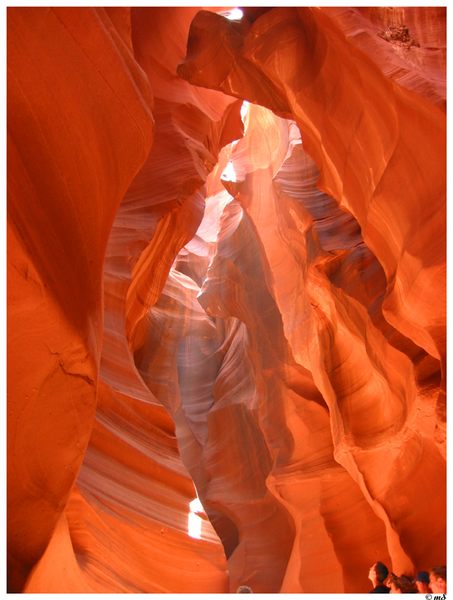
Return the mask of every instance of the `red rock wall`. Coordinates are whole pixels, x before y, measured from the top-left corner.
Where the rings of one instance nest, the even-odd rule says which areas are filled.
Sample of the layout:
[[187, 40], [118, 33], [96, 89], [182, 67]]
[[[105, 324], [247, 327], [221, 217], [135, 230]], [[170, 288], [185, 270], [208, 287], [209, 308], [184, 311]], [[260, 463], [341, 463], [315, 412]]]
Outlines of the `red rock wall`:
[[[11, 592], [227, 592], [247, 583], [256, 592], [367, 592], [369, 565], [380, 559], [398, 573], [445, 563], [445, 12], [441, 9], [246, 9], [241, 23], [198, 8], [12, 9], [8, 13], [8, 574]], [[392, 25], [407, 25], [415, 45], [384, 39]], [[243, 136], [239, 115], [242, 98], [250, 101]], [[195, 515], [189, 504], [198, 495], [206, 512]]]
[[[279, 98], [267, 106], [286, 116], [290, 110], [301, 130], [303, 145], [320, 166], [319, 191], [314, 188], [319, 172], [298, 145], [277, 174], [271, 150], [267, 162], [241, 170], [240, 162], [260, 148], [272, 149], [269, 139], [254, 140], [240, 153], [241, 141], [236, 149], [240, 183], [227, 185], [255, 225], [269, 270], [266, 279], [280, 310], [283, 330], [297, 364], [308, 369], [328, 408], [335, 462], [343, 466], [367, 503], [381, 523], [381, 543], [374, 534], [371, 551], [383, 557], [388, 551], [394, 571], [407, 571], [444, 558], [445, 481], [443, 436], [444, 420], [444, 395], [438, 388], [444, 355], [444, 330], [439, 328], [445, 309], [445, 203], [445, 116], [436, 99], [395, 85], [381, 68], [343, 36], [337, 25], [338, 10], [273, 9], [240, 31], [224, 22], [224, 46], [218, 49], [217, 62], [224, 56], [225, 71], [213, 70], [208, 56], [219, 17], [199, 12], [192, 27], [187, 59], [178, 71], [190, 81], [262, 102], [270, 84], [280, 90]], [[362, 584], [338, 531], [329, 537], [336, 549], [337, 568], [346, 591], [358, 591]], [[315, 591], [320, 580], [334, 592], [342, 588], [331, 567], [319, 561], [316, 567], [328, 570], [330, 575], [318, 573], [314, 584], [304, 575], [304, 559], [300, 561], [299, 582], [304, 591]], [[418, 472], [423, 473], [429, 489], [439, 489], [423, 502], [419, 497]], [[306, 513], [299, 495], [291, 508], [303, 521]], [[423, 522], [433, 524], [429, 542], [423, 546]], [[356, 548], [362, 546], [349, 531], [349, 543]], [[263, 90], [252, 87], [261, 72]], [[315, 503], [319, 511], [323, 505], [322, 495]], [[436, 22], [440, 15], [434, 10], [430, 17]], [[253, 69], [254, 79], [242, 76]], [[223, 282], [225, 268], [216, 280]], [[433, 539], [438, 549], [432, 554]], [[339, 503], [336, 516], [341, 522]], [[413, 15], [411, 23], [422, 20]], [[286, 93], [286, 108], [281, 99]]]
[[150, 84], [103, 9], [8, 9], [8, 463], [8, 547], [11, 564], [9, 571], [12, 588], [20, 587], [24, 577], [43, 552], [65, 504], [84, 457], [95, 415], [97, 378], [102, 338], [102, 278], [104, 255], [114, 216], [131, 181], [144, 162], [152, 143], [153, 125]]

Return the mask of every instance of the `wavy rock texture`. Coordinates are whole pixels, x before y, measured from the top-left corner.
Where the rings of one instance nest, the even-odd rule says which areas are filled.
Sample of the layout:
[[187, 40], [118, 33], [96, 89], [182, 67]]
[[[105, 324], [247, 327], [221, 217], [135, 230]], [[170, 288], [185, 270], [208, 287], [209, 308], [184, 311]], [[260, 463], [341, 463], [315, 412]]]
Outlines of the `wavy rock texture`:
[[[382, 265], [389, 283], [384, 308], [388, 320], [435, 358], [443, 359], [445, 353], [444, 304], [439, 299], [438, 288], [444, 286], [445, 270], [436, 258], [445, 254], [445, 221], [443, 217], [445, 190], [445, 114], [421, 97], [401, 88], [385, 77], [368, 57], [347, 42], [327, 12], [317, 9], [287, 9], [270, 10], [256, 20], [249, 29], [245, 26], [240, 29], [219, 16], [203, 11], [198, 14], [192, 26], [187, 59], [178, 72], [194, 84], [218, 89], [263, 104], [279, 113], [291, 113], [299, 124], [307, 149], [321, 169], [320, 187], [354, 215], [361, 227], [363, 237]], [[271, 39], [278, 39], [275, 52]], [[405, 199], [399, 195], [402, 187], [405, 191]], [[409, 160], [410, 169], [401, 167]], [[222, 27], [222, 37], [215, 32]], [[404, 173], [409, 174], [403, 184]], [[431, 227], [421, 226], [433, 222]], [[216, 61], [211, 60], [216, 51]]]
[[8, 538], [10, 591], [75, 592], [225, 593], [247, 583], [256, 592], [365, 592], [370, 564], [381, 559], [396, 572], [411, 572], [445, 562], [445, 17], [444, 9], [338, 8], [246, 8], [240, 22], [198, 8], [8, 9], [8, 154], [8, 324]]
[[102, 275], [105, 250], [115, 213], [131, 181], [146, 158], [152, 143], [153, 121], [149, 83], [104, 10], [30, 9], [8, 9], [8, 327], [8, 529], [9, 579], [11, 588], [19, 590], [29, 569], [41, 555], [65, 505], [85, 453], [95, 415], [97, 375], [102, 339]]
[[[233, 165], [238, 181], [226, 184], [255, 226], [269, 270], [265, 278], [278, 306], [284, 334], [297, 365], [309, 371], [328, 408], [333, 458], [345, 469], [346, 480], [358, 486], [357, 492], [380, 523], [382, 548], [374, 535], [374, 552], [388, 553], [395, 571], [412, 570], [421, 564], [443, 560], [445, 534], [444, 409], [444, 396], [439, 391], [441, 367], [444, 355], [444, 331], [439, 327], [445, 311], [445, 225], [444, 114], [421, 96], [396, 85], [344, 36], [335, 25], [337, 10], [273, 9], [242, 29], [205, 12], [198, 14], [192, 26], [187, 59], [178, 72], [192, 82], [263, 103], [270, 89], [277, 88], [280, 96], [267, 105], [281, 115], [291, 111], [302, 133], [303, 145], [321, 167], [317, 190], [318, 170], [298, 144], [282, 163], [275, 148], [277, 136], [266, 136], [264, 123], [237, 145]], [[358, 591], [359, 577], [348, 581], [347, 568], [352, 564], [335, 533], [328, 536], [336, 549], [337, 579], [329, 566], [331, 590]], [[216, 302], [228, 266], [212, 277], [212, 264], [204, 287], [216, 298], [208, 307], [217, 315]], [[222, 46], [217, 45], [217, 64], [222, 61], [225, 68], [213, 70], [208, 58], [215, 29], [223, 27]], [[428, 489], [440, 488], [424, 502], [419, 499], [418, 472], [429, 478]], [[317, 590], [303, 574], [304, 559], [296, 568], [303, 591]], [[269, 486], [279, 494], [278, 458], [268, 477]], [[435, 514], [431, 540], [424, 546], [421, 522], [431, 521]], [[300, 497], [292, 496], [289, 509], [303, 519], [305, 508], [297, 507]], [[302, 558], [295, 545], [289, 564]], [[434, 147], [441, 161], [427, 156]], [[262, 73], [260, 90], [252, 87]], [[250, 123], [258, 123], [259, 117], [250, 114]], [[304, 537], [296, 525], [296, 540]], [[291, 580], [288, 572], [281, 590]], [[439, 544], [433, 556], [432, 543]], [[413, 23], [422, 21], [413, 14]]]
[[[137, 374], [129, 347], [138, 319], [157, 299], [177, 251], [194, 235], [203, 214], [203, 184], [221, 145], [240, 135], [239, 104], [220, 94], [197, 89], [176, 77], [176, 64], [183, 59], [188, 28], [196, 9], [174, 11], [82, 10], [11, 11], [9, 23], [12, 49], [10, 99], [11, 162], [10, 207], [13, 235], [18, 228], [34, 262], [25, 260], [20, 242], [10, 273], [21, 276], [10, 283], [10, 327], [15, 333], [9, 345], [10, 356], [28, 353], [19, 344], [29, 345], [30, 330], [39, 340], [36, 356], [28, 354], [29, 381], [22, 378], [23, 366], [13, 360], [9, 378], [11, 415], [10, 420], [10, 552], [16, 566], [10, 568], [10, 589], [20, 589], [24, 577], [43, 552], [58, 521], [51, 543], [27, 585], [27, 591], [148, 591], [223, 590], [226, 582], [224, 552], [216, 536], [210, 533], [209, 523], [201, 541], [187, 537], [188, 504], [197, 495], [178, 455], [173, 432], [162, 407], [155, 408], [153, 434], [167, 441], [169, 455], [154, 449], [160, 445], [138, 428], [135, 441], [126, 422], [109, 409], [110, 435], [105, 434], [104, 397], [121, 397], [144, 422], [148, 404], [159, 404]], [[134, 547], [141, 556], [134, 584], [134, 572], [124, 576], [124, 555], [116, 555], [116, 574], [106, 525], [90, 552], [79, 545], [78, 536], [90, 536], [97, 520], [106, 518], [101, 498], [92, 502], [95, 474], [109, 486], [106, 463], [116, 483], [107, 495], [124, 513], [117, 521], [118, 536], [130, 518], [124, 498], [124, 481], [129, 480], [138, 460], [169, 483], [147, 502], [159, 504], [164, 514], [137, 506], [137, 519], [148, 524], [147, 552]], [[29, 149], [24, 108], [40, 93], [50, 75], [44, 71], [41, 87], [28, 91], [29, 70], [34, 67], [28, 57], [41, 32], [54, 29], [63, 39], [50, 37], [40, 66], [64, 81], [68, 78], [55, 70], [73, 64], [64, 51], [82, 55], [82, 67], [90, 67], [101, 82], [101, 92], [87, 87], [88, 108], [75, 93], [84, 86], [75, 78], [59, 88], [62, 99], [80, 101], [75, 108], [61, 104], [62, 122], [54, 121]], [[28, 201], [27, 190], [18, 189], [21, 171], [14, 170], [16, 139], [35, 161], [46, 150], [53, 165], [35, 165], [36, 215], [19, 204]], [[62, 578], [54, 567], [52, 547], [69, 546], [69, 532], [82, 577]], [[173, 522], [174, 529], [160, 559], [148, 550], [156, 545], [151, 533]], [[163, 55], [158, 39], [151, 45], [147, 31], [160, 20], [164, 38], [171, 30], [175, 44]], [[171, 563], [175, 543], [182, 548], [177, 582], [173, 565], [166, 580], [160, 563]], [[199, 580], [194, 575], [192, 557], [209, 555]], [[113, 101], [101, 95], [102, 87], [131, 97], [116, 99], [110, 113], [106, 108]], [[90, 434], [91, 440], [77, 486], [67, 505], [68, 495], [82, 462]], [[48, 105], [39, 97], [43, 112], [36, 117], [36, 128], [44, 128]], [[84, 134], [92, 136], [94, 149], [85, 146], [81, 155], [72, 155], [84, 141]], [[112, 73], [103, 74], [91, 57], [110, 63]], [[119, 464], [111, 454], [118, 443], [126, 446]], [[34, 261], [43, 270], [44, 284], [35, 273]], [[39, 175], [47, 171], [55, 190]], [[133, 461], [127, 453], [128, 446], [137, 447]], [[67, 264], [75, 265], [72, 281], [67, 272]], [[34, 293], [18, 288], [23, 279]], [[59, 54], [52, 44], [57, 39], [63, 47]], [[102, 265], [104, 269], [104, 301], [102, 310]], [[76, 175], [79, 170], [87, 172], [82, 183]], [[98, 407], [96, 423], [92, 432], [96, 399]], [[46, 411], [46, 427], [37, 427]], [[121, 113], [122, 103], [127, 104], [127, 117]], [[147, 138], [138, 128], [141, 117]], [[41, 300], [50, 284], [49, 300]], [[98, 387], [99, 375], [108, 386]], [[148, 96], [137, 96], [141, 86]], [[59, 402], [62, 388], [67, 399]], [[16, 50], [23, 35], [26, 43]], [[154, 144], [149, 143], [154, 124]], [[61, 137], [65, 125], [70, 133]], [[183, 560], [189, 565], [184, 576]], [[21, 97], [20, 84], [27, 89]], [[75, 189], [71, 197], [71, 178]]]
[[[328, 16], [339, 26], [349, 42], [359, 48], [371, 58], [384, 74], [397, 82], [402, 86], [424, 97], [432, 103], [445, 109], [446, 89], [445, 71], [446, 61], [446, 28], [445, 7], [435, 7], [425, 10], [401, 7], [373, 8], [356, 8], [339, 7], [327, 9]], [[405, 26], [408, 30], [408, 36], [413, 44], [408, 48], [408, 42], [402, 41], [403, 36], [398, 36], [398, 29]], [[389, 35], [392, 31], [396, 34], [393, 37]]]

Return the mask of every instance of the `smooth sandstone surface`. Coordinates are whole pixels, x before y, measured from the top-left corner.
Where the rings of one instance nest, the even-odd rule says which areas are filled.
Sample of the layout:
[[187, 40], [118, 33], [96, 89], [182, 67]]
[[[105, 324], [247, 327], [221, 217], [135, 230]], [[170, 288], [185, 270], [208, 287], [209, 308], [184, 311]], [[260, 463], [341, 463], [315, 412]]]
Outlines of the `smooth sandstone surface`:
[[368, 567], [379, 559], [399, 574], [446, 563], [445, 398], [445, 10], [440, 8], [245, 8], [242, 20], [226, 19], [228, 8], [8, 8], [8, 590], [32, 593], [227, 593], [244, 584], [264, 593], [368, 592]]
[[40, 557], [65, 505], [85, 453], [95, 416], [97, 376], [102, 340], [102, 277], [105, 251], [115, 213], [127, 189], [149, 152], [153, 136], [152, 95], [149, 83], [103, 9], [12, 9], [8, 10], [8, 390], [8, 548], [10, 560], [9, 577], [20, 586], [29, 569]]

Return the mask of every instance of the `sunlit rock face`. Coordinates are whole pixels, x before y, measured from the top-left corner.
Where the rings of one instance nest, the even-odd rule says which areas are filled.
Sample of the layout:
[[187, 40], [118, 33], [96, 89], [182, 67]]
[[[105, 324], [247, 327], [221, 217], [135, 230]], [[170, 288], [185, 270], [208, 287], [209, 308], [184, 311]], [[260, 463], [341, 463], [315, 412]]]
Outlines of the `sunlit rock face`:
[[369, 566], [380, 559], [398, 574], [445, 564], [445, 10], [440, 8], [335, 8], [244, 8], [242, 19], [237, 11], [191, 8], [9, 9], [8, 22], [8, 396], [8, 572], [10, 592], [224, 593], [248, 584], [256, 592], [367, 592]]

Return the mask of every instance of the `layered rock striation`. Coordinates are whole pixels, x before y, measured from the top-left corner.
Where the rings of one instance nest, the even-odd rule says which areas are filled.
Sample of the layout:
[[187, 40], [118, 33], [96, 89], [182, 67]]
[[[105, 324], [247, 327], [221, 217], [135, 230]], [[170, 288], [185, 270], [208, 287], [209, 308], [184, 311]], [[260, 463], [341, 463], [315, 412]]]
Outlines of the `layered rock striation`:
[[8, 11], [8, 569], [9, 591], [52, 592], [226, 593], [245, 583], [258, 593], [365, 592], [369, 566], [380, 559], [395, 571], [408, 573], [445, 563], [445, 10], [437, 8], [248, 8], [241, 19], [228, 19], [227, 9], [139, 8], [15, 8]]

